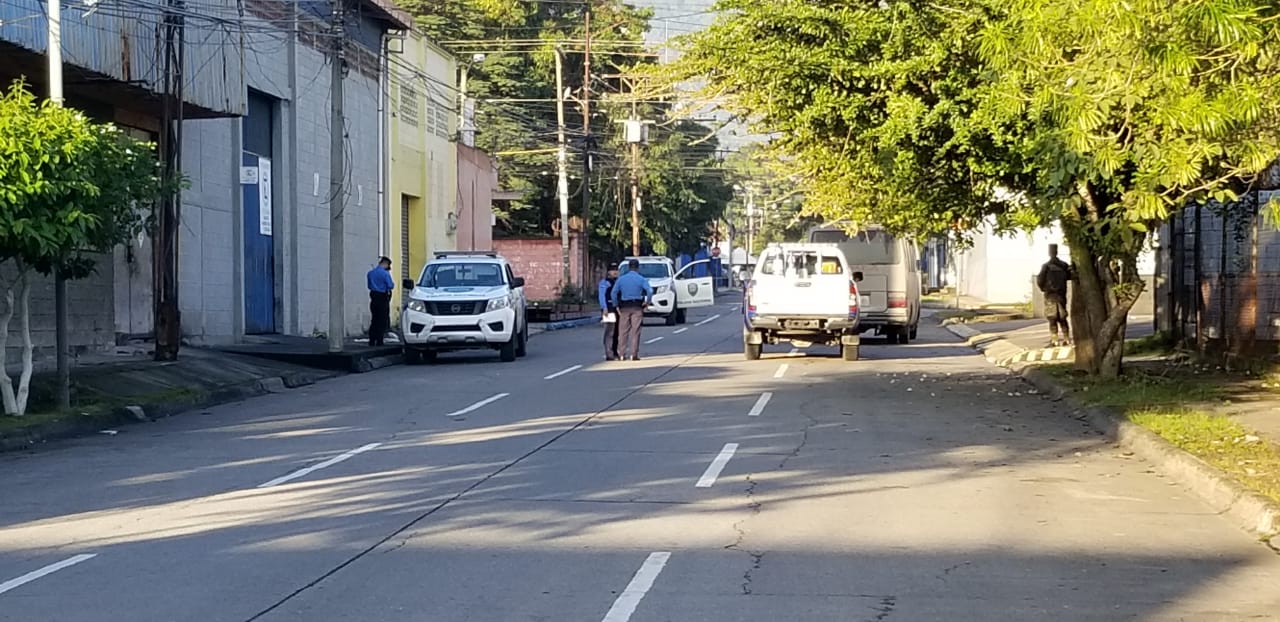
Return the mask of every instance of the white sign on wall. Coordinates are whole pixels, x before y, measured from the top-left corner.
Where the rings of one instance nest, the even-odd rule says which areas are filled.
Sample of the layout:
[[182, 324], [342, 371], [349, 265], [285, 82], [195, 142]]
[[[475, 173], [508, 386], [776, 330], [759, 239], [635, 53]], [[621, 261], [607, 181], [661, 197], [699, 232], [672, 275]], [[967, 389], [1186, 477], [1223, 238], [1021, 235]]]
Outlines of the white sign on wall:
[[271, 161], [267, 158], [259, 158], [258, 173], [259, 205], [259, 231], [261, 235], [271, 236], [273, 232], [273, 221]]
[[240, 183], [243, 185], [250, 185], [258, 183], [258, 167], [241, 166], [240, 171]]

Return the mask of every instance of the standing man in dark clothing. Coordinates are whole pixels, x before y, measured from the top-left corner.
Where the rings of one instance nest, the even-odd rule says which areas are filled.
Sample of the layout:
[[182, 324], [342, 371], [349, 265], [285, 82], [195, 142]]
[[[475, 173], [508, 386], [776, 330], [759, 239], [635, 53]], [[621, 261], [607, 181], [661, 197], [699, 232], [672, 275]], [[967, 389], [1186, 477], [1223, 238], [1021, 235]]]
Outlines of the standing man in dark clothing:
[[603, 342], [606, 360], [616, 360], [621, 357], [618, 351], [619, 341], [619, 316], [617, 308], [612, 301], [612, 291], [618, 279], [618, 270], [615, 266], [608, 270], [606, 278], [601, 280], [598, 286], [598, 298], [604, 322], [604, 337]]
[[378, 265], [367, 273], [367, 282], [370, 296], [371, 326], [369, 330], [369, 346], [380, 346], [385, 345], [385, 336], [390, 327], [390, 303], [395, 284], [390, 272], [392, 261], [385, 256], [380, 258]]
[[628, 271], [619, 277], [613, 288], [612, 297], [615, 305], [618, 309], [621, 335], [620, 339], [621, 351], [625, 360], [639, 360], [639, 350], [644, 311], [651, 304], [654, 291], [647, 278], [640, 274], [640, 262], [636, 259], [631, 259], [628, 263]]
[[[1043, 294], [1045, 313], [1049, 322], [1051, 338], [1050, 346], [1067, 345], [1071, 343], [1067, 297], [1068, 285], [1072, 277], [1072, 266], [1058, 258], [1058, 244], [1049, 244], [1050, 260], [1044, 264], [1037, 278], [1037, 286]], [[1059, 337], [1060, 328], [1062, 336], [1061, 341]]]

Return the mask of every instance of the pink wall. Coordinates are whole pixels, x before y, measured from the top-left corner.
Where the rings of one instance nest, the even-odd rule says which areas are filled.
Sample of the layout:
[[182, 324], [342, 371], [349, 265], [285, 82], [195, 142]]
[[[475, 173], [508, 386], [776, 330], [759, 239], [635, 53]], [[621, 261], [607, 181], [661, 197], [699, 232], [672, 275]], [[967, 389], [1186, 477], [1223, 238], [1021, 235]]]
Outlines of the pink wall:
[[458, 143], [458, 186], [456, 212], [458, 219], [458, 228], [455, 235], [457, 250], [492, 250], [492, 207], [493, 197], [498, 185], [498, 174], [496, 162], [488, 153]]
[[[551, 300], [555, 298], [562, 282], [562, 250], [560, 238], [502, 238], [494, 241], [493, 248], [512, 263], [515, 274], [526, 279], [525, 293], [528, 300]], [[570, 241], [571, 275], [579, 274], [582, 253], [580, 251], [580, 234], [573, 233]], [[587, 288], [588, 300], [594, 296], [594, 283]]]

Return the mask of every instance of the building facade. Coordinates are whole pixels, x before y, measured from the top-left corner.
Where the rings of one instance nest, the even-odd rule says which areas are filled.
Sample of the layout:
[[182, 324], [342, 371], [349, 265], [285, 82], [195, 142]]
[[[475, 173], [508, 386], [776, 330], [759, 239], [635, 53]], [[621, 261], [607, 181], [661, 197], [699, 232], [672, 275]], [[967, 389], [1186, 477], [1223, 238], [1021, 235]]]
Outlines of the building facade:
[[[459, 227], [455, 206], [458, 172], [458, 155], [456, 143], [458, 95], [454, 85], [457, 66], [452, 56], [418, 33], [412, 31], [393, 44], [393, 52], [389, 57], [389, 102], [384, 115], [389, 128], [387, 151], [389, 158], [389, 189], [385, 204], [385, 247], [387, 256], [393, 259], [397, 282], [406, 278], [416, 279], [433, 252], [456, 249], [455, 239]], [[393, 309], [399, 308], [400, 292], [398, 287], [393, 300]]]

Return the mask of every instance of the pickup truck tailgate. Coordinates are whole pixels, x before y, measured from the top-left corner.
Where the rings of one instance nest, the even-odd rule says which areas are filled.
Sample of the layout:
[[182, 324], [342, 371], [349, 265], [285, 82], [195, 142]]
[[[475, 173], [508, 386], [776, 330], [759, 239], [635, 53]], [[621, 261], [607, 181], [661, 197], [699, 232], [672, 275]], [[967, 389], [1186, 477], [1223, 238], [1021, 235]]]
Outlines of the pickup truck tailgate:
[[810, 278], [766, 277], [758, 280], [752, 292], [752, 300], [756, 307], [756, 314], [764, 316], [807, 316], [842, 317], [848, 314], [849, 281], [845, 275], [816, 275]]

